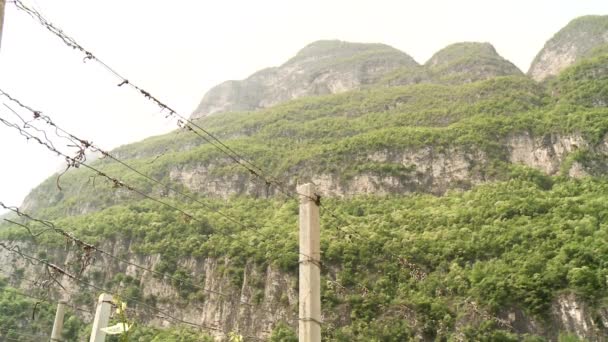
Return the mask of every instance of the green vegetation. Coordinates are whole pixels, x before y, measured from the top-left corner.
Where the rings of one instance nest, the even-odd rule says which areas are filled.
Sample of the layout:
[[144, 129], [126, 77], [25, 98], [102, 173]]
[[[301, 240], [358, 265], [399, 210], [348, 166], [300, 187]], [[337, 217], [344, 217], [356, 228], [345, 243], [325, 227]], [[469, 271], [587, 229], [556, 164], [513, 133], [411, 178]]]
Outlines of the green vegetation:
[[[313, 175], [328, 174], [345, 183], [362, 173], [394, 177], [403, 183], [411, 182], [415, 194], [322, 199], [336, 215], [322, 212], [323, 285], [324, 335], [327, 341], [401, 341], [421, 337], [431, 340], [542, 341], [542, 337], [516, 333], [499, 320], [511, 310], [519, 310], [540, 325], [551, 323], [551, 308], [559, 297], [572, 294], [595, 310], [605, 309], [608, 301], [608, 183], [603, 146], [608, 127], [606, 54], [600, 49], [593, 56], [574, 65], [548, 84], [540, 85], [520, 75], [499, 77], [463, 85], [421, 83], [398, 87], [377, 87], [331, 96], [301, 99], [256, 112], [227, 113], [198, 120], [199, 124], [276, 176], [302, 181]], [[195, 220], [120, 188], [112, 188], [110, 183], [80, 168], [50, 179], [34, 190], [28, 203], [30, 213], [52, 220], [93, 244], [121, 242], [140, 255], [161, 255], [154, 270], [172, 275], [179, 305], [205, 303], [206, 295], [190, 283], [205, 283], [203, 278], [179, 262], [185, 258], [226, 260], [217, 271], [230, 280], [222, 291], [237, 291], [242, 287], [247, 269], [255, 268], [258, 279], [251, 279], [254, 306], [263, 304], [264, 274], [270, 266], [295, 277], [297, 268], [297, 203], [280, 197], [254, 198], [238, 193], [223, 200], [192, 192], [197, 199], [240, 220], [244, 228], [196, 203], [150, 183], [108, 159], [93, 162], [95, 166], [145, 192], [194, 214]], [[220, 183], [257, 181], [249, 174], [191, 132], [175, 132], [116, 149], [115, 154], [138, 169], [185, 192], [190, 192], [188, 184], [174, 174], [195, 169]], [[424, 194], [432, 190], [415, 180], [420, 171], [404, 160], [370, 158], [375, 154], [389, 155], [432, 148], [433, 153], [479, 153], [485, 157], [472, 167], [486, 183], [474, 187], [464, 179], [441, 197]], [[507, 139], [523, 135], [549, 139], [560, 134], [581, 136], [586, 145], [564, 157], [560, 176], [551, 177], [533, 169], [510, 163]], [[154, 306], [166, 299], [146, 295], [139, 277], [97, 268], [83, 275], [128, 297]], [[140, 341], [188, 341], [209, 339], [192, 331], [176, 328], [165, 332], [137, 325], [131, 337]], [[1, 239], [32, 241], [22, 229], [3, 224], [0, 231]], [[271, 341], [294, 341], [293, 328], [279, 323], [272, 333]], [[65, 247], [65, 240], [46, 233], [36, 240], [50, 251]], [[576, 162], [591, 170], [592, 178], [568, 179], [567, 174]], [[20, 321], [19, 311], [7, 307], [7, 318]], [[279, 293], [279, 305], [290, 308], [286, 293]], [[573, 337], [563, 333], [560, 338], [566, 342]], [[55, 258], [56, 254], [48, 252], [40, 257]], [[453, 59], [452, 50], [443, 52]]]
[[[326, 330], [328, 340], [348, 341], [357, 336], [377, 337], [407, 336], [413, 331], [423, 331], [429, 338], [447, 338], [455, 336], [454, 323], [475, 312], [471, 303], [476, 303], [490, 315], [497, 315], [509, 308], [518, 308], [541, 321], [546, 320], [552, 302], [563, 291], [573, 292], [598, 308], [602, 307], [608, 290], [605, 280], [608, 275], [608, 225], [608, 180], [591, 178], [580, 180], [548, 177], [530, 169], [516, 168], [511, 171], [511, 180], [480, 186], [468, 192], [452, 192], [442, 197], [419, 195], [404, 197], [359, 197], [347, 200], [327, 199], [325, 205], [342, 215], [340, 220], [328, 214], [322, 216], [323, 227], [322, 246], [324, 262], [330, 268], [339, 267], [338, 273], [324, 273], [323, 307], [329, 312], [349, 311], [351, 324]], [[106, 209], [94, 214], [60, 219], [58, 223], [66, 227], [74, 227], [77, 235], [102, 240], [130, 239], [133, 248], [143, 254], [160, 253], [165, 260], [187, 257], [227, 257], [233, 260], [243, 260], [260, 265], [271, 265], [295, 276], [297, 264], [297, 203], [239, 198], [231, 201], [230, 213], [257, 229], [244, 229], [203, 211], [198, 212], [210, 222], [208, 226], [176, 220], [174, 212], [156, 204], [142, 201]], [[473, 327], [464, 335], [492, 340], [513, 334], [489, 323], [486, 333]], [[14, 240], [27, 238], [21, 229], [12, 228], [4, 231], [4, 236]], [[411, 326], [402, 320], [402, 314], [414, 312], [419, 326]], [[40, 243], [62, 243], [46, 234]], [[237, 278], [234, 287], [239, 289], [243, 278]]]
[[423, 83], [460, 85], [502, 76], [522, 76], [522, 72], [510, 62], [500, 56], [491, 44], [487, 43], [464, 42], [453, 44], [439, 51], [423, 66], [411, 65], [400, 68], [386, 75], [378, 83], [391, 86]]
[[[48, 302], [41, 302], [26, 296], [22, 295], [20, 290], [16, 290], [9, 286], [5, 280], [0, 280], [0, 340], [33, 341], [38, 341], [49, 340], [55, 315], [56, 306]], [[68, 309], [64, 319], [64, 324], [63, 337], [68, 341], [75, 341], [79, 333], [84, 329], [85, 325], [72, 311]]]
[[376, 60], [406, 65], [417, 65], [417, 63], [409, 56], [403, 52], [384, 44], [355, 43], [336, 40], [322, 40], [311, 43], [298, 52], [299, 53], [284, 64], [287, 65], [303, 62], [307, 64], [309, 72], [314, 73], [332, 68], [352, 69], [352, 64], [358, 64], [369, 63]]
[[[475, 150], [490, 151], [488, 157], [502, 160], [498, 137], [506, 137], [514, 131], [531, 130], [538, 134], [553, 131], [575, 131], [578, 127], [563, 127], [568, 121], [556, 117], [567, 114], [547, 109], [552, 99], [535, 83], [523, 77], [503, 77], [459, 87], [425, 84], [412, 86], [374, 89], [326, 97], [299, 100], [258, 112], [221, 115], [205, 119], [199, 123], [229, 142], [230, 146], [254, 160], [272, 173], [284, 177], [306, 179], [312, 174], [354, 175], [359, 171], [353, 161], [367, 164], [371, 173], [383, 174], [383, 170], [395, 170], [397, 178], [402, 176], [401, 167], [389, 161], [380, 166], [366, 160], [368, 154], [421, 148], [432, 145], [438, 148], [454, 147]], [[231, 161], [193, 133], [181, 132], [150, 138], [139, 143], [119, 148], [115, 153], [134, 166], [152, 176], [170, 182], [170, 171], [178, 171], [210, 164], [209, 174], [222, 182], [237, 174], [245, 181], [252, 176], [240, 168], [235, 168]], [[49, 217], [79, 214], [78, 208], [93, 211], [113, 203], [131, 200], [136, 197], [125, 191], [108, 187], [108, 182], [86, 170], [65, 173], [58, 181], [63, 190], [57, 189], [57, 179], [52, 177], [32, 192], [32, 197], [36, 199], [31, 209], [38, 210], [37, 204], [45, 203], [44, 214]], [[163, 195], [166, 191], [152, 188], [148, 182], [134, 174], [126, 173], [120, 165], [101, 159], [95, 164], [110, 175], [120, 175], [121, 179], [147, 192]], [[598, 115], [592, 119], [603, 120], [603, 110], [598, 109]], [[62, 210], [53, 204], [59, 203], [67, 204]], [[175, 181], [174, 186], [184, 188], [184, 184]], [[158, 158], [168, 148], [170, 152]], [[566, 113], [573, 117], [579, 113]]]
[[608, 50], [598, 50], [596, 57], [586, 59], [561, 73], [558, 77], [550, 82], [550, 86], [553, 93], [563, 102], [573, 103], [585, 107], [601, 107], [606, 108], [608, 105]]
[[[162, 329], [147, 327], [135, 324], [132, 331], [129, 335], [128, 342], [212, 342], [215, 340], [208, 335], [196, 330], [192, 328], [176, 328]], [[105, 337], [108, 342], [119, 342], [119, 335]]]
[[530, 71], [543, 68], [543, 64], [548, 62], [541, 59], [548, 56], [547, 52], [563, 54], [568, 54], [568, 58], [574, 57], [575, 61], [579, 61], [587, 57], [595, 55], [602, 48], [601, 46], [608, 43], [608, 39], [606, 35], [608, 31], [608, 16], [589, 15], [580, 17], [573, 20], [558, 32], [547, 42], [542, 50], [537, 55], [531, 65]]

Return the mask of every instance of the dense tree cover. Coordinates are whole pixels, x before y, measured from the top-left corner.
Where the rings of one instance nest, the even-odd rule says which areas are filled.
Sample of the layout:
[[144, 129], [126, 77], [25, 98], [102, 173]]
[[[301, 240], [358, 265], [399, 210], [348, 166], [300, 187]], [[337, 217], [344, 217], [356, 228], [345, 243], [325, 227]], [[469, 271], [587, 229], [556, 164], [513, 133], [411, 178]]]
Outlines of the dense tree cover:
[[[363, 172], [386, 176], [407, 177], [408, 173], [400, 163], [370, 161], [367, 156], [376, 152], [394, 152], [431, 146], [438, 151], [454, 148], [459, 150], [482, 151], [489, 161], [479, 166], [489, 179], [506, 179], [508, 159], [504, 139], [519, 134], [531, 134], [534, 138], [563, 133], [581, 135], [593, 146], [602, 140], [608, 127], [605, 82], [595, 80], [606, 78], [606, 56], [601, 49], [591, 57], [564, 71], [560, 77], [547, 85], [547, 89], [522, 76], [499, 77], [466, 85], [421, 84], [388, 88], [378, 87], [331, 96], [300, 99], [257, 112], [229, 113], [201, 119], [199, 123], [271, 173], [284, 177], [305, 179], [315, 174], [333, 174], [343, 181]], [[194, 134], [187, 132], [175, 132], [119, 148], [115, 152], [118, 156], [144, 172], [158, 179], [169, 182], [171, 171], [208, 164], [210, 176], [225, 179], [236, 176], [246, 179], [251, 178], [246, 170], [234, 166], [231, 160]], [[95, 210], [111, 204], [132, 200], [134, 196], [123, 190], [113, 190], [106, 181], [86, 170], [74, 170], [59, 178], [53, 176], [32, 192], [34, 210], [42, 209], [49, 218]], [[163, 195], [166, 191], [152, 188], [150, 183], [109, 160], [101, 159], [94, 164], [112, 176], [117, 176], [145, 192]], [[58, 202], [77, 204], [74, 210], [61, 211]]]
[[[161, 329], [143, 326], [135, 324], [132, 330], [128, 335], [128, 341], [131, 342], [214, 342], [213, 338], [206, 334], [191, 328], [179, 328]], [[121, 337], [120, 335], [115, 335], [106, 337], [107, 342], [119, 342]]]
[[[327, 322], [340, 322], [345, 313], [349, 321], [328, 325], [326, 332], [329, 339], [345, 341], [366, 336], [380, 341], [399, 340], [421, 333], [434, 338], [448, 338], [460, 333], [490, 340], [517, 340], [517, 336], [491, 321], [464, 331], [455, 331], [456, 322], [472, 314], [475, 304], [492, 318], [511, 308], [522, 308], [529, 316], [541, 321], [547, 318], [552, 301], [563, 291], [574, 292], [593, 306], [602, 307], [607, 294], [608, 258], [608, 227], [605, 223], [608, 215], [608, 180], [602, 178], [572, 179], [547, 177], [536, 171], [518, 167], [511, 169], [511, 180], [484, 185], [465, 192], [455, 191], [441, 197], [425, 195], [328, 199], [324, 204], [337, 215], [322, 214], [322, 245], [324, 264], [323, 303]], [[294, 201], [261, 200], [234, 198], [226, 209], [254, 229], [245, 229], [193, 205], [191, 209], [207, 220], [208, 224], [176, 219], [176, 213], [154, 203], [143, 201], [112, 207], [90, 215], [61, 218], [58, 223], [91, 240], [128, 240], [143, 254], [160, 253], [168, 265], [159, 270], [189, 277], [190, 271], [175, 268], [175, 260], [184, 257], [226, 257], [236, 261], [227, 270], [234, 278], [235, 289], [241, 288], [244, 260], [261, 266], [271, 264], [295, 276], [297, 268], [297, 205]], [[4, 236], [13, 239], [28, 238], [20, 229], [12, 228], [4, 231]], [[40, 243], [64, 243], [48, 234], [39, 239]], [[190, 289], [183, 294], [191, 300], [205, 300]], [[415, 314], [416, 326], [403, 318]]]
[[391, 85], [425, 83], [452, 84], [461, 84], [504, 76], [523, 75], [521, 71], [510, 62], [501, 57], [490, 43], [458, 43], [450, 45], [436, 53], [424, 66], [407, 66], [396, 70], [383, 77], [379, 83]]
[[[391, 151], [432, 145], [437, 147], [452, 146], [496, 150], [496, 136], [503, 136], [527, 126], [545, 132], [549, 130], [546, 125], [561, 121], [543, 119], [540, 110], [550, 99], [538, 85], [522, 77], [504, 77], [460, 87], [424, 84], [416, 86], [366, 90], [322, 98], [304, 99], [259, 112], [222, 115], [205, 119], [201, 124], [228, 141], [231, 147], [252, 159], [274, 174], [305, 177], [310, 174], [334, 173], [344, 178], [359, 172], [352, 161], [379, 150]], [[246, 170], [234, 167], [231, 160], [192, 133], [180, 132], [147, 139], [139, 143], [119, 148], [115, 154], [150, 175], [168, 182], [171, 169], [210, 164], [210, 176], [227, 177], [236, 174], [248, 177]], [[88, 207], [93, 210], [115, 202], [132, 199], [126, 191], [112, 191], [105, 180], [86, 170], [77, 170], [63, 175], [60, 179], [50, 178], [31, 193], [38, 203], [45, 203], [46, 214], [51, 217], [78, 213], [58, 211], [54, 204], [60, 202], [78, 203], [78, 208]], [[136, 174], [128, 173], [118, 164], [102, 159], [95, 164], [109, 174], [115, 175], [147, 192], [152, 192], [150, 184]], [[401, 166], [388, 163], [367, 162], [368, 170], [382, 175], [388, 171], [398, 176], [402, 174]], [[501, 159], [501, 154], [489, 153], [492, 158]]]
[[[51, 332], [55, 315], [56, 306], [50, 302], [40, 302], [35, 299], [22, 295], [22, 291], [14, 289], [6, 284], [6, 280], [0, 280], [0, 340], [27, 341], [41, 341], [50, 339]], [[66, 340], [71, 341], [76, 341], [76, 338], [83, 329], [85, 325], [81, 319], [74, 314], [69, 308], [65, 314], [63, 335]]]
[[[501, 77], [465, 85], [420, 84], [390, 88], [378, 87], [332, 96], [302, 99], [257, 112], [231, 113], [201, 119], [199, 123], [270, 172], [295, 178], [303, 174], [333, 173], [344, 179], [363, 172], [406, 177], [414, 169], [407, 164], [369, 161], [366, 154], [419, 148], [476, 150], [485, 152], [489, 160], [484, 169], [487, 179], [496, 181], [465, 191], [455, 189], [440, 197], [423, 194], [323, 199], [332, 212], [322, 212], [323, 300], [327, 341], [400, 341], [419, 336], [435, 339], [464, 339], [493, 341], [540, 340], [534, 336], [518, 336], [495, 319], [507, 310], [519, 309], [540, 322], [548, 320], [551, 304], [561, 293], [573, 293], [597, 309], [605, 306], [607, 294], [608, 179], [596, 176], [580, 180], [549, 176], [508, 163], [503, 139], [522, 132], [539, 137], [561, 134], [579, 134], [591, 145], [567, 156], [562, 166], [564, 176], [574, 162], [605, 168], [605, 159], [593, 149], [605, 138], [608, 128], [605, 54], [602, 49], [591, 58], [578, 63], [547, 84], [541, 86], [522, 76]], [[270, 265], [295, 276], [297, 268], [297, 203], [279, 198], [263, 199], [236, 196], [227, 200], [198, 198], [208, 205], [240, 219], [242, 227], [199, 205], [156, 186], [106, 159], [93, 162], [105, 172], [194, 214], [194, 221], [168, 208], [140, 198], [84, 170], [73, 170], [58, 178], [52, 177], [32, 192], [34, 214], [51, 219], [92, 243], [119, 241], [130, 244], [134, 251], [143, 255], [161, 254], [158, 271], [172, 274], [181, 301], [205, 301], [205, 295], [184, 281], [200, 282], [190, 270], [178, 266], [180, 258], [226, 258], [231, 261], [222, 271], [231, 278], [236, 292], [241, 287], [245, 267], [253, 265], [262, 272]], [[175, 132], [116, 149], [117, 155], [142, 171], [186, 191], [184, 185], [171, 181], [170, 172], [191, 165], [209, 165], [209, 174], [227, 178], [247, 173], [192, 133]], [[141, 295], [144, 284], [122, 273], [110, 274], [85, 274], [130, 298], [154, 305], [158, 299]], [[190, 330], [157, 331], [137, 326], [132, 338], [183, 341], [203, 339]], [[21, 228], [2, 225], [1, 239], [32, 240]], [[294, 339], [292, 328], [280, 324], [272, 334], [274, 340]], [[35, 242], [56, 247], [65, 246], [65, 240], [46, 233]], [[20, 311], [8, 306], [6, 318], [21, 322]], [[22, 302], [11, 297], [7, 304]]]
[[[18, 290], [8, 286], [5, 280], [0, 279], [0, 340], [19, 341], [28, 341], [35, 342], [49, 340], [55, 316], [56, 306], [52, 301], [40, 301], [24, 295], [22, 290]], [[181, 327], [162, 329], [147, 327], [137, 323], [137, 318], [127, 318], [134, 324], [128, 337], [129, 342], [210, 342], [214, 340], [206, 334], [193, 329]], [[92, 326], [84, 322], [83, 318], [78, 315], [71, 308], [67, 308], [64, 319], [63, 334], [64, 341], [83, 341], [88, 340]], [[120, 336], [107, 336], [106, 341], [115, 342], [121, 341]], [[115, 317], [111, 320], [110, 325], [118, 323], [119, 319]], [[94, 303], [94, 296], [89, 298], [90, 303]]]
[[575, 103], [578, 105], [586, 107], [604, 107], [608, 106], [608, 53], [599, 53], [599, 56], [586, 59], [579, 63], [575, 66], [566, 70], [550, 83], [552, 90], [563, 102]]

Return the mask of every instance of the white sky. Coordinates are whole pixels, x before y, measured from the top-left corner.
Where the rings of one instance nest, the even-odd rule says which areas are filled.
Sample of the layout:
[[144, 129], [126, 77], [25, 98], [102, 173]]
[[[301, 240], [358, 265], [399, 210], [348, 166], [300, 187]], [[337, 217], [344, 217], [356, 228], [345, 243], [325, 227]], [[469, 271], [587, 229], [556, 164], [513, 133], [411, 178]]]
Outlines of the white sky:
[[[451, 43], [462, 41], [486, 41], [492, 43], [500, 54], [525, 71], [533, 58], [551, 36], [575, 17], [588, 14], [608, 14], [608, 0], [521, 0], [501, 1], [480, 0], [372, 1], [344, 0], [268, 1], [234, 0], [212, 1], [178, 0], [22, 0], [40, 10], [49, 19], [115, 69], [185, 115], [189, 115], [209, 88], [227, 79], [241, 79], [262, 68], [281, 64], [310, 42], [321, 39], [338, 39], [350, 41], [386, 43], [411, 55], [423, 64], [433, 53]], [[116, 88], [118, 81], [93, 62], [83, 63], [81, 54], [68, 48], [34, 21], [8, 3], [0, 54], [0, 88], [49, 115], [60, 125], [106, 149], [175, 129], [175, 124], [165, 119], [156, 107], [128, 88]], [[0, 201], [17, 206], [28, 192], [57, 169], [61, 161], [37, 145], [27, 142], [3, 125], [0, 129]], [[0, 116], [7, 117], [8, 113], [0, 103]]]

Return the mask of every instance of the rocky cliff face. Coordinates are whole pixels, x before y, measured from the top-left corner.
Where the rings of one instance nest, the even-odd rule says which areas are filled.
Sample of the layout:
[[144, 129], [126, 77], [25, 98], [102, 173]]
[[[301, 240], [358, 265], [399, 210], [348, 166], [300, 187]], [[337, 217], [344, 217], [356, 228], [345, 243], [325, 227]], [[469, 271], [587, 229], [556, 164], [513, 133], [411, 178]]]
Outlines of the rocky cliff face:
[[[402, 167], [403, 172], [397, 175], [385, 174], [374, 172], [362, 172], [350, 177], [333, 173], [300, 175], [316, 184], [319, 192], [324, 196], [348, 197], [360, 194], [379, 195], [421, 192], [440, 194], [455, 188], [466, 189], [478, 184], [494, 180], [493, 176], [486, 174], [485, 169], [492, 161], [484, 151], [460, 147], [438, 148], [429, 146], [418, 149], [396, 150], [383, 150], [358, 157], [353, 163], [378, 163], [394, 165]], [[579, 135], [551, 135], [536, 137], [528, 133], [522, 133], [508, 137], [503, 141], [505, 162], [532, 167], [548, 175], [556, 175], [562, 172], [574, 177], [582, 177], [596, 172], [596, 168], [573, 161], [569, 162], [568, 157], [573, 153], [580, 150], [591, 151], [596, 154], [608, 156], [608, 139], [604, 139], [600, 144], [591, 144]], [[276, 190], [254, 181], [247, 175], [223, 177], [219, 178], [211, 173], [212, 165], [192, 164], [174, 167], [170, 172], [169, 179], [183, 184], [193, 192], [226, 198], [231, 196], [244, 194], [263, 197], [274, 195]], [[292, 187], [296, 184], [287, 183]]]
[[255, 110], [261, 108], [266, 108], [282, 102], [306, 96], [333, 94], [359, 88], [364, 85], [375, 83], [384, 74], [401, 67], [418, 65], [410, 56], [387, 45], [354, 43], [339, 41], [319, 41], [306, 46], [294, 57], [281, 66], [262, 70], [241, 81], [227, 81], [211, 89], [203, 98], [199, 106], [192, 115], [193, 119], [220, 112]]
[[[290, 115], [274, 114], [269, 124], [258, 122], [240, 131], [231, 123], [249, 113], [238, 113], [204, 120], [227, 119], [225, 126], [214, 126], [223, 141], [259, 135], [257, 139], [237, 141], [236, 146], [257, 142], [261, 151], [272, 153], [272, 145], [296, 141], [292, 146], [318, 147], [316, 153], [301, 159], [289, 159], [279, 176], [293, 189], [298, 182], [313, 181], [323, 196], [344, 197], [360, 195], [401, 195], [415, 193], [443, 194], [452, 189], [467, 189], [479, 184], [501, 179], [497, 170], [504, 171], [508, 165], [525, 165], [548, 175], [562, 174], [577, 178], [605, 173], [608, 168], [608, 140], [604, 126], [589, 134], [573, 123], [571, 128], [536, 122], [537, 116], [552, 113], [554, 103], [546, 100], [543, 86], [524, 78], [540, 94], [532, 97], [520, 88], [523, 83], [501, 83], [458, 96], [458, 86], [428, 85], [396, 88], [417, 90], [407, 95], [377, 101], [389, 91], [385, 88], [335, 96], [339, 101], [323, 103], [312, 114], [302, 115], [304, 107], [293, 107]], [[441, 50], [422, 66], [405, 54], [385, 45], [322, 41], [309, 45], [282, 66], [263, 70], [242, 81], [229, 81], [214, 88], [206, 95], [192, 117], [197, 118], [216, 113], [264, 108], [299, 97], [337, 93], [373, 84], [403, 85], [421, 83], [463, 84], [502, 76], [521, 75], [521, 71], [503, 58], [488, 43], [458, 43]], [[232, 267], [235, 260], [213, 254], [213, 258], [188, 257], [177, 261], [172, 269], [182, 268], [209, 292], [200, 296], [180, 292], [180, 285], [137, 268], [108, 259], [100, 259], [83, 274], [99, 286], [134, 285], [139, 298], [154, 298], [157, 307], [182, 319], [215, 328], [214, 337], [221, 339], [234, 330], [245, 336], [267, 338], [277, 321], [296, 327], [296, 276], [269, 266], [260, 266], [245, 260], [238, 260], [246, 266]], [[165, 153], [164, 141], [140, 145], [128, 153], [117, 154], [159, 178], [202, 196], [228, 198], [235, 196], [267, 197], [277, 194], [277, 190], [245, 171], [228, 167], [233, 162], [221, 154], [194, 153], [155, 163], [157, 154]], [[572, 292], [557, 293], [547, 312], [547, 321], [538, 321], [517, 307], [503, 307], [496, 316], [468, 297], [453, 305], [459, 314], [454, 325], [456, 332], [463, 332], [468, 325], [490, 321], [513, 332], [537, 334], [556, 340], [558, 331], [567, 331], [591, 340], [602, 340], [608, 326], [608, 311], [592, 307]], [[539, 81], [555, 74], [608, 39], [605, 27], [606, 17], [586, 17], [575, 21], [555, 36], [540, 53], [529, 73]], [[116, 203], [128, 203], [135, 198], [125, 189], [91, 192], [75, 199], [56, 189], [55, 179], [49, 179], [47, 186], [35, 190], [22, 206], [22, 210], [43, 213], [60, 203], [68, 203], [66, 211], [50, 213], [60, 217], [92, 213]], [[608, 74], [604, 58], [573, 70], [550, 89], [569, 105], [580, 104], [590, 107], [600, 116], [608, 98], [603, 88], [584, 87], [582, 96], [579, 92], [582, 79], [602, 87]], [[501, 120], [495, 135], [479, 135], [477, 140], [463, 139], [475, 133], [463, 130], [443, 140], [434, 140], [426, 128], [443, 129], [468, 116], [483, 122]], [[403, 121], [392, 121], [392, 125], [422, 130], [418, 144], [399, 144], [395, 131], [361, 138], [377, 141], [360, 149], [363, 140], [345, 141], [371, 127], [378, 130], [396, 115]], [[154, 270], [164, 262], [159, 254], [143, 255], [126, 239], [122, 241], [104, 241], [101, 247], [115, 255], [130, 255], [129, 261]], [[1, 274], [23, 273], [28, 278], [45, 272], [0, 249]], [[349, 324], [349, 307], [339, 307], [327, 312], [324, 320], [337, 326]], [[85, 192], [92, 182], [89, 175], [75, 173], [70, 191], [76, 193]], [[183, 139], [171, 152], [189, 152], [205, 145], [200, 141]], [[428, 329], [416, 318], [416, 313], [405, 308], [402, 317], [417, 331]], [[169, 319], [150, 314], [140, 318], [141, 322], [159, 326], [172, 325]], [[69, 260], [74, 257], [59, 248], [47, 250], [51, 260]], [[505, 88], [517, 88], [522, 93], [486, 99], [487, 93], [503, 92]], [[294, 133], [314, 120], [319, 120], [306, 129], [316, 137], [307, 141]], [[63, 287], [77, 294], [86, 292], [68, 279], [61, 279]], [[171, 197], [167, 189], [147, 187], [149, 193], [160, 198]], [[438, 88], [449, 89], [447, 101], [441, 103]], [[521, 117], [514, 123], [506, 120], [520, 112], [531, 115]], [[336, 150], [349, 144], [353, 146], [338, 158]], [[20, 243], [24, 251], [37, 252], [29, 243]], [[411, 97], [421, 101], [418, 106], [405, 106]], [[447, 119], [436, 122], [422, 120], [433, 115]], [[11, 280], [13, 287], [29, 287], [15, 278]], [[267, 128], [274, 123], [276, 129], [260, 133], [258, 125]], [[367, 112], [383, 114], [356, 121]], [[81, 304], [90, 307], [94, 302], [93, 295]], [[521, 98], [531, 106], [513, 106]], [[309, 160], [319, 157], [320, 163], [310, 166]], [[115, 279], [116, 274], [128, 276], [132, 280]], [[113, 173], [125, 172], [105, 164]], [[565, 115], [557, 120], [578, 120]], [[230, 297], [223, 297], [212, 292], [227, 293]], [[160, 228], [151, 224], [151, 233]], [[378, 103], [365, 108], [365, 102]], [[488, 136], [496, 139], [487, 144]]]
[[[291, 326], [297, 326], [297, 310], [298, 296], [296, 275], [282, 273], [270, 266], [264, 267], [249, 264], [235, 277], [239, 278], [238, 286], [233, 276], [226, 271], [232, 263], [228, 259], [200, 259], [192, 258], [178, 261], [177, 266], [188, 270], [192, 278], [197, 280], [197, 284], [207, 291], [195, 289], [190, 293], [198, 292], [195, 300], [180, 293], [170, 279], [161, 279], [152, 273], [103, 256], [86, 269], [81, 278], [98, 287], [112, 290], [112, 283], [120, 287], [136, 286], [139, 290], [135, 293], [121, 292], [122, 298], [132, 308], [138, 308], [138, 315], [133, 317], [138, 323], [163, 327], [167, 327], [176, 324], [174, 320], [153, 310], [145, 310], [144, 297], [148, 300], [147, 304], [176, 318], [211, 328], [207, 331], [218, 340], [222, 340], [232, 331], [248, 337], [267, 338], [276, 324], [281, 322]], [[0, 261], [3, 266], [0, 275], [6, 276], [12, 286], [33, 291], [38, 291], [46, 273], [41, 266], [34, 266], [2, 248], [0, 252]], [[94, 312], [97, 297], [101, 291], [59, 275], [58, 279], [65, 290], [50, 294], [55, 300], [66, 299], [82, 308]], [[159, 255], [138, 256], [132, 249], [130, 243], [125, 241], [105, 242], [101, 248], [115, 255], [131, 255], [127, 261], [154, 270], [162, 260]], [[48, 250], [46, 255], [50, 258], [69, 261], [74, 260], [75, 256], [61, 248]], [[34, 255], [39, 252], [28, 243], [18, 244], [23, 252]], [[90, 313], [81, 313], [85, 319], [93, 319]], [[79, 298], [80, 303], [75, 303], [75, 298]], [[154, 303], [148, 302], [154, 297]], [[119, 280], [116, 275], [123, 276]]]
[[572, 21], [549, 40], [538, 54], [532, 63], [527, 74], [538, 82], [547, 79], [548, 77], [557, 75], [560, 71], [573, 64], [590, 53], [599, 46], [608, 43], [608, 16], [584, 16], [576, 19]]
[[[178, 261], [177, 267], [189, 270], [192, 279], [199, 280], [198, 284], [208, 291], [198, 291], [195, 297], [184, 297], [170, 279], [162, 279], [147, 271], [107, 258], [102, 258], [86, 269], [81, 278], [86, 279], [95, 286], [110, 289], [113, 282], [120, 287], [136, 286], [140, 291], [122, 298], [132, 308], [138, 311], [137, 316], [130, 316], [139, 324], [167, 327], [174, 324], [174, 320], [157, 311], [144, 309], [143, 300], [175, 318], [208, 327], [208, 333], [218, 341], [227, 341], [228, 334], [235, 332], [245, 337], [245, 340], [268, 338], [279, 322], [297, 329], [297, 276], [279, 271], [270, 266], [260, 267], [249, 263], [236, 275], [226, 271], [231, 267], [231, 261], [226, 259], [201, 259], [191, 258]], [[454, 324], [457, 334], [470, 324], [478, 324], [484, 321], [494, 321], [497, 325], [519, 334], [538, 334], [557, 341], [559, 331], [568, 331], [580, 338], [596, 341], [603, 341], [608, 323], [608, 311], [604, 309], [595, 309], [573, 293], [564, 293], [553, 300], [548, 319], [540, 322], [516, 307], [506, 308], [494, 316], [474, 301], [468, 300], [458, 304], [459, 318]], [[6, 276], [11, 286], [36, 291], [40, 285], [31, 280], [43, 281], [46, 272], [40, 267], [31, 264], [0, 248], [0, 261], [3, 266], [0, 275]], [[65, 290], [50, 294], [54, 300], [65, 299], [81, 308], [93, 312], [99, 291], [64, 277], [58, 277], [59, 281]], [[127, 261], [154, 270], [162, 260], [159, 255], [138, 256], [132, 249], [128, 241], [105, 242], [101, 248], [115, 255], [131, 255]], [[329, 325], [344, 323], [347, 306], [334, 310], [322, 318]], [[47, 250], [47, 256], [57, 260], [74, 260], [74, 255], [61, 248]], [[409, 325], [422, 331], [424, 327], [418, 322], [415, 313], [403, 314]], [[20, 243], [21, 250], [25, 253], [35, 254], [36, 250], [26, 243]], [[92, 319], [92, 314], [80, 312], [84, 319]], [[79, 298], [80, 303], [75, 303], [75, 298]], [[420, 336], [420, 340], [428, 340]], [[235, 275], [239, 282], [234, 281]], [[149, 302], [154, 297], [154, 303]]]

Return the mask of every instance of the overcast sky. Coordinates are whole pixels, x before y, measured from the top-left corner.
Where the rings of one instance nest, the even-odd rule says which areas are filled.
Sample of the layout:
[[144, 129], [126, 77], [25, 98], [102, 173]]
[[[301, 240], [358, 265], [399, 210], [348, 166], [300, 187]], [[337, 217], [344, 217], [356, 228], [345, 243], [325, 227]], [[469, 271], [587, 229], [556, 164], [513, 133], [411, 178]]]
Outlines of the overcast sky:
[[[551, 36], [575, 17], [588, 14], [608, 14], [608, 0], [570, 0], [499, 1], [483, 0], [368, 1], [348, 0], [265, 1], [125, 0], [21, 0], [38, 9], [49, 19], [115, 69], [185, 115], [189, 115], [209, 88], [227, 79], [241, 79], [262, 68], [281, 64], [310, 42], [323, 39], [386, 43], [409, 54], [423, 64], [433, 53], [451, 43], [462, 41], [483, 41], [492, 43], [500, 54], [513, 62], [525, 72], [533, 58]], [[34, 21], [8, 3], [0, 52], [0, 88], [52, 117], [55, 122], [107, 149], [175, 129], [175, 123], [164, 118], [157, 108], [131, 90], [117, 87], [118, 81], [93, 62], [83, 63], [82, 55], [68, 48]], [[62, 161], [37, 145], [28, 143], [8, 128], [0, 126], [0, 201], [17, 206], [30, 190], [58, 169]], [[10, 117], [4, 106], [0, 104], [0, 117]]]

